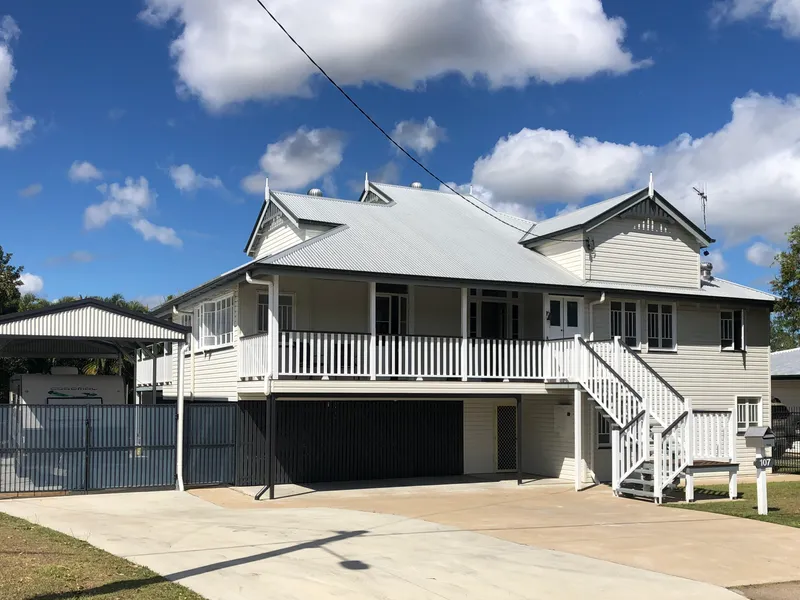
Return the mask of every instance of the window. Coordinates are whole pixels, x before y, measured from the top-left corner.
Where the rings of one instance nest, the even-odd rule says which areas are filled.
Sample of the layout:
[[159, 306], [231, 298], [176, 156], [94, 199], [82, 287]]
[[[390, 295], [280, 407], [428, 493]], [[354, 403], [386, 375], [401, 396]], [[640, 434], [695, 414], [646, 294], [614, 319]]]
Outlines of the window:
[[[294, 329], [295, 325], [294, 294], [279, 294], [279, 301], [278, 314], [279, 330], [283, 331]], [[269, 330], [269, 294], [258, 294], [257, 317], [257, 325], [259, 333], [267, 333]]]
[[550, 307], [548, 315], [549, 323], [551, 327], [561, 327], [561, 313], [562, 309], [560, 300], [550, 300]]
[[721, 346], [722, 350], [737, 351], [745, 350], [745, 319], [743, 310], [723, 310], [720, 314], [720, 318]]
[[477, 314], [478, 310], [478, 306], [477, 302], [469, 302], [469, 338], [478, 338], [478, 319]]
[[[194, 315], [190, 313], [180, 313], [180, 324], [191, 328], [193, 327], [192, 320]], [[184, 348], [184, 352], [187, 353], [191, 350], [191, 344], [186, 344]], [[191, 334], [192, 338], [195, 338], [196, 333], [192, 329]]]
[[672, 350], [676, 347], [675, 332], [675, 323], [674, 306], [671, 304], [654, 304], [650, 303], [647, 305], [648, 317], [648, 344], [650, 349], [663, 350]]
[[197, 336], [199, 347], [203, 349], [232, 343], [233, 337], [233, 296], [231, 295], [217, 300], [204, 302], [195, 310], [195, 322], [199, 324], [199, 329]]
[[610, 310], [611, 324], [610, 328], [612, 337], [620, 337], [629, 347], [636, 347], [639, 345], [638, 334], [638, 303], [627, 301], [612, 301], [610, 304]]
[[566, 314], [567, 327], [574, 328], [578, 327], [579, 320], [578, 301], [569, 301], [569, 299], [566, 303], [567, 315]]
[[737, 429], [741, 434], [750, 426], [756, 426], [760, 424], [761, 404], [761, 397], [737, 397]]
[[602, 449], [611, 448], [611, 426], [609, 420], [603, 417], [598, 412], [597, 444], [597, 448]]
[[511, 304], [511, 339], [519, 339], [519, 316], [520, 306], [517, 304]]

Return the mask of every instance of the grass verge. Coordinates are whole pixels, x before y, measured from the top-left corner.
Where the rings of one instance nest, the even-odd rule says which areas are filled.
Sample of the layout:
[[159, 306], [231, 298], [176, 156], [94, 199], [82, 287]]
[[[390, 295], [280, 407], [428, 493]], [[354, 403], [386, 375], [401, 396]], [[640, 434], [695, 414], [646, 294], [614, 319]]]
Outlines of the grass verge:
[[171, 583], [150, 570], [100, 550], [87, 543], [44, 527], [0, 513], [0, 600], [56, 600], [79, 599], [106, 600], [204, 600], [201, 596], [175, 583]]
[[758, 520], [793, 527], [800, 527], [800, 481], [777, 481], [768, 483], [768, 515], [763, 516], [757, 515], [757, 500], [755, 484], [742, 484], [738, 486], [739, 500], [705, 501], [706, 498], [727, 497], [728, 490], [727, 486], [696, 486], [695, 493], [696, 498], [701, 501], [690, 504], [676, 504], [670, 505], [678, 508], [702, 511]]

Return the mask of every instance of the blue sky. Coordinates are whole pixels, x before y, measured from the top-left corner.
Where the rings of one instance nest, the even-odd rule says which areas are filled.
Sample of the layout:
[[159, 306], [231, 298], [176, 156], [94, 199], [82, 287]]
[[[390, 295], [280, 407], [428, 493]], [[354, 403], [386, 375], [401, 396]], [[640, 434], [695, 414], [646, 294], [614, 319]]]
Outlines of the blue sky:
[[[800, 56], [800, 0], [734, 0], [712, 3], [683, 0], [658, 4], [617, 0], [408, 1], [366, 0], [271, 2], [282, 21], [382, 125], [396, 133], [440, 178], [466, 186], [501, 208], [539, 217], [647, 184], [647, 173], [653, 170], [658, 191], [697, 219], [699, 204], [691, 188], [706, 182], [709, 194], [709, 232], [717, 239], [712, 256], [724, 277], [763, 289], [770, 278], [769, 258], [782, 242], [784, 231], [800, 220], [800, 104], [796, 65]], [[263, 176], [268, 173], [275, 188], [303, 190], [316, 186], [341, 197], [354, 198], [367, 170], [375, 180], [438, 185], [397, 153], [354, 109], [312, 71], [253, 0], [86, 0], [76, 3], [49, 3], [46, 11], [26, 0], [6, 0], [1, 10], [0, 73], [0, 196], [5, 204], [0, 243], [28, 273], [27, 287], [47, 297], [117, 293], [145, 300], [188, 289], [246, 261], [243, 248], [263, 197]]]

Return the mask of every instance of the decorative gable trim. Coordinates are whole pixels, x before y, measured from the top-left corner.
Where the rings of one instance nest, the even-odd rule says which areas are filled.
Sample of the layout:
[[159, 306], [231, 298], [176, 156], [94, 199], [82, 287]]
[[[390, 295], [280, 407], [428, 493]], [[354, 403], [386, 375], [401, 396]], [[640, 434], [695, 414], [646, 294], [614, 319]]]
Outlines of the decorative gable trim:
[[299, 223], [279, 204], [275, 198], [270, 195], [269, 201], [265, 201], [262, 207], [258, 218], [249, 238], [244, 252], [250, 257], [254, 257], [257, 249], [262, 239], [267, 233], [287, 220], [299, 228]]

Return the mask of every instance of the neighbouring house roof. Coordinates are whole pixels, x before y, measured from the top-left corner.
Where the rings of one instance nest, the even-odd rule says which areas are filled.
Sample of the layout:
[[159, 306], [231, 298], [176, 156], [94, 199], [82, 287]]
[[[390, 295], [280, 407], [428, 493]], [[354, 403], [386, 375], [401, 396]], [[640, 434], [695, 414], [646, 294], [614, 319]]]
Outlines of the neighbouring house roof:
[[771, 353], [771, 373], [772, 377], [800, 377], [800, 348], [778, 351]]
[[360, 203], [344, 200], [273, 191], [270, 196], [295, 219], [328, 223], [335, 226], [332, 230], [287, 250], [261, 260], [261, 264], [289, 267], [459, 280], [567, 286], [581, 286], [583, 281], [549, 259], [518, 244], [519, 237], [530, 223], [501, 213], [473, 198], [469, 200], [452, 193], [380, 184], [370, 184], [393, 201], [387, 204]]
[[582, 286], [586, 288], [594, 288], [598, 290], [607, 291], [617, 290], [688, 297], [702, 297], [718, 299], [728, 299], [770, 302], [774, 302], [776, 297], [768, 293], [726, 280], [715, 277], [709, 281], [702, 280], [700, 289], [671, 286], [622, 282], [607, 282], [594, 280], [588, 281]]
[[[527, 245], [534, 244], [538, 241], [546, 241], [575, 230], [588, 228], [645, 200], [649, 197], [649, 188], [643, 188], [602, 201], [594, 203], [579, 209], [561, 214], [549, 219], [538, 222], [529, 229], [519, 242]], [[654, 191], [653, 200], [656, 204], [696, 237], [705, 246], [715, 241], [701, 229], [661, 196], [658, 192]]]

